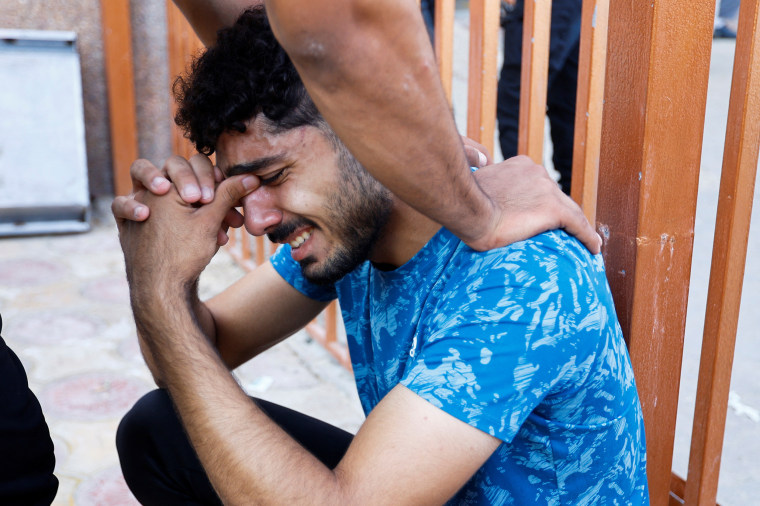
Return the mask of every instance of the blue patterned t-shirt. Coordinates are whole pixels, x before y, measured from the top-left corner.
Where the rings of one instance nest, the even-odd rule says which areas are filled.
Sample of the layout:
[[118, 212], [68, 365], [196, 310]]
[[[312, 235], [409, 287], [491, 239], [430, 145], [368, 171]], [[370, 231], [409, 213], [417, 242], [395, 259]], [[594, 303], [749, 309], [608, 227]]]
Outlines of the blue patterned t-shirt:
[[561, 231], [552, 231], [506, 247], [485, 252], [473, 251], [446, 229], [441, 229], [409, 262], [392, 271], [382, 271], [367, 261], [333, 286], [324, 287], [308, 283], [285, 245], [270, 259], [274, 267], [295, 289], [316, 300], [339, 299], [358, 392], [366, 414], [399, 382], [445, 412], [503, 441], [494, 453], [450, 502], [454, 504], [648, 505], [643, 419], [628, 352], [618, 323], [601, 256], [593, 256], [577, 241]]

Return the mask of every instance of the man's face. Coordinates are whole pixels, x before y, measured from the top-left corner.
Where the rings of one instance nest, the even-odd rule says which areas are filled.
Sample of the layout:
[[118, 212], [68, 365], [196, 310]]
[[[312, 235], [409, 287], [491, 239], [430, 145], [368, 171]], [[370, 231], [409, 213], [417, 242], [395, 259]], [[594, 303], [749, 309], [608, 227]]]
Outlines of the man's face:
[[217, 144], [217, 164], [226, 177], [247, 172], [260, 177], [261, 186], [242, 200], [247, 231], [255, 236], [267, 234], [271, 241], [291, 244], [293, 258], [299, 262], [305, 276], [313, 282], [328, 283], [336, 281], [367, 259], [382, 227], [387, 221], [392, 205], [390, 193], [367, 173], [346, 150], [319, 128], [306, 126], [275, 134], [267, 130], [267, 119], [260, 115], [255, 120], [248, 122], [245, 133], [229, 132], [221, 135]]

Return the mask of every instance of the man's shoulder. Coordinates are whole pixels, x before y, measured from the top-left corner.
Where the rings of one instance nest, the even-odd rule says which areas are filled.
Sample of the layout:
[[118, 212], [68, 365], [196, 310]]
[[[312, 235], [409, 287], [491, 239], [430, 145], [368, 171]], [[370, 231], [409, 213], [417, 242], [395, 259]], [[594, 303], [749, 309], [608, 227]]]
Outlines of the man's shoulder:
[[560, 269], [578, 272], [586, 269], [597, 272], [604, 272], [603, 262], [600, 255], [593, 256], [579, 241], [560, 229], [542, 233], [525, 240], [487, 251], [476, 251], [463, 244], [458, 248], [454, 261], [457, 270], [468, 273], [475, 277], [483, 277], [489, 275], [491, 269], [521, 269], [533, 273], [550, 272]]
[[447, 319], [444, 315], [452, 312], [461, 319], [468, 315], [470, 321], [506, 322], [527, 318], [538, 310], [558, 314], [589, 313], [600, 304], [607, 305], [612, 300], [604, 271], [603, 261], [600, 255], [593, 256], [583, 245], [563, 231], [558, 230], [543, 233], [529, 239], [490, 251], [480, 252], [461, 245], [453, 256], [439, 282], [426, 301], [429, 311], [439, 315], [433, 319], [439, 323]]

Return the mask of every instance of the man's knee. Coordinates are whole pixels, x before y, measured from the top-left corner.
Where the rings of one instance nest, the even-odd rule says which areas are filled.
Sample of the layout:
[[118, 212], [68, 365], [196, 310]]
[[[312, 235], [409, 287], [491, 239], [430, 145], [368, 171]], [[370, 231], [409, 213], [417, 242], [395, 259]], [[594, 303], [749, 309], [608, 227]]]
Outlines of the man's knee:
[[[143, 504], [195, 504], [204, 502], [193, 500], [193, 487], [187, 483], [200, 482], [207, 484], [207, 478], [191, 446], [168, 394], [165, 390], [154, 390], [143, 396], [122, 419], [116, 434], [116, 444], [123, 475], [128, 486], [137, 499]], [[192, 469], [195, 473], [191, 479], [185, 478]], [[208, 494], [213, 499], [208, 503], [214, 503], [215, 495], [213, 491]], [[211, 489], [210, 484], [205, 487]]]
[[164, 445], [169, 445], [172, 438], [176, 438], [177, 434], [185, 435], [174, 409], [167, 391], [158, 389], [148, 393], [138, 400], [122, 419], [116, 432], [116, 445], [124, 476], [127, 481], [147, 471], [153, 467], [150, 463], [160, 459], [158, 454], [162, 452]]
[[166, 430], [163, 426], [167, 424], [172, 424], [175, 419], [178, 426], [180, 423], [174, 410], [169, 395], [165, 390], [157, 389], [146, 394], [140, 399], [135, 404], [126, 414], [121, 421], [116, 434], [116, 442], [119, 453], [127, 453], [137, 445], [142, 446], [146, 441], [155, 440], [157, 431]]

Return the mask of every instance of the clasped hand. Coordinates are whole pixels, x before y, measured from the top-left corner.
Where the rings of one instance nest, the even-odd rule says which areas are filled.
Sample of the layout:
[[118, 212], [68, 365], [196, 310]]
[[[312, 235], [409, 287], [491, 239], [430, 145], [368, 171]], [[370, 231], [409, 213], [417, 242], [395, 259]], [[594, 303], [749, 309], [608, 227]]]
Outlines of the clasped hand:
[[[241, 199], [256, 189], [259, 185], [258, 178], [249, 175], [232, 177], [219, 183], [215, 190], [213, 200], [207, 204], [189, 203], [167, 179], [148, 162], [143, 160], [134, 163], [132, 168], [133, 182], [136, 174], [141, 178], [151, 167], [157, 171], [149, 180], [164, 187], [163, 195], [147, 190], [140, 179], [135, 182], [133, 194], [126, 197], [117, 197], [112, 204], [112, 210], [117, 222], [121, 244], [124, 253], [128, 279], [133, 297], [143, 294], [155, 294], [167, 288], [187, 288], [193, 284], [221, 245], [227, 242], [227, 231], [230, 226], [237, 228], [243, 225], [243, 217], [235, 209]], [[147, 216], [148, 211], [152, 216], [150, 220], [140, 222], [134, 220], [142, 213]]]

